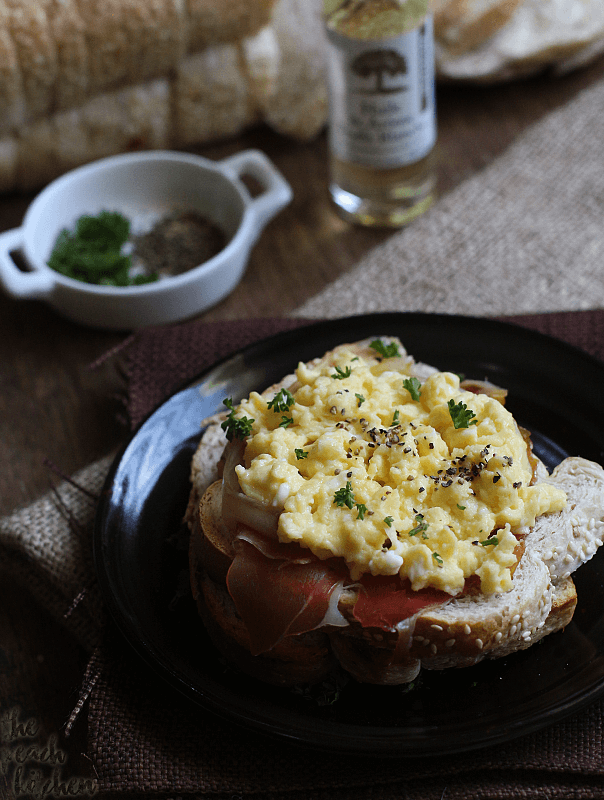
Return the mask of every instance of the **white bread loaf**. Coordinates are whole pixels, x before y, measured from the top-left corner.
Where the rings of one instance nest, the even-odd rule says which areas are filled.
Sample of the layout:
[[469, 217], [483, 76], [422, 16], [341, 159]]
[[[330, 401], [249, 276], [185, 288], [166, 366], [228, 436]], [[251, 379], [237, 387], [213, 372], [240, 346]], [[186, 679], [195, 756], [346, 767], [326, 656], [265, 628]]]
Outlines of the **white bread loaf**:
[[15, 132], [24, 125], [58, 111], [79, 106], [100, 93], [168, 76], [186, 55], [227, 42], [237, 42], [254, 34], [268, 23], [274, 0], [164, 0], [10, 0], [0, 0], [0, 98], [6, 111], [0, 120], [0, 132]]
[[[571, 621], [577, 600], [571, 574], [594, 555], [604, 538], [604, 468], [581, 457], [566, 458], [550, 474], [540, 461], [535, 471], [536, 483], [548, 483], [563, 489], [568, 497], [565, 509], [538, 517], [535, 526], [525, 533], [523, 553], [514, 571], [511, 591], [486, 595], [476, 591], [426, 609], [389, 630], [362, 627], [351, 613], [360, 588], [354, 584], [339, 597], [338, 608], [348, 622], [347, 627], [326, 628], [286, 639], [299, 639], [297, 656], [283, 655], [280, 647], [256, 660], [249, 655], [249, 637], [225, 586], [227, 573], [237, 548], [232, 533], [222, 521], [222, 454], [228, 439], [219, 424], [227, 416], [221, 413], [205, 421], [206, 428], [191, 464], [191, 493], [185, 518], [191, 530], [191, 574], [193, 592], [211, 636], [219, 650], [245, 671], [279, 685], [296, 683], [302, 675], [323, 675], [329, 664], [324, 652], [320, 664], [312, 664], [313, 654], [326, 645], [318, 634], [328, 637], [331, 651], [341, 666], [360, 681], [395, 685], [413, 680], [420, 670], [470, 666], [484, 659], [499, 658], [527, 648], [549, 634], [564, 628]], [[410, 364], [410, 373], [425, 379], [435, 369], [423, 364]], [[263, 392], [263, 397], [272, 397], [281, 386], [291, 387], [295, 377], [291, 375]]]
[[440, 79], [487, 82], [506, 80], [535, 73], [547, 68], [560, 72], [565, 72], [595, 57], [604, 49], [604, 4], [597, 0], [480, 0], [434, 0], [437, 68]]

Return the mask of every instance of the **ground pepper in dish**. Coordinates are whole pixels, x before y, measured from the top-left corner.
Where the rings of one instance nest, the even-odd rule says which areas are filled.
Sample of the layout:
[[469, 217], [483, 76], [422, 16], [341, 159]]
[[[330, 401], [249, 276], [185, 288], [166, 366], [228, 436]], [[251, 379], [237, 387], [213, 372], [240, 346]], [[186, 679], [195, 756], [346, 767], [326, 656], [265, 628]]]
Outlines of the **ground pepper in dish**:
[[146, 233], [133, 238], [133, 258], [140, 260], [149, 271], [157, 271], [160, 275], [177, 275], [198, 266], [219, 253], [226, 244], [226, 236], [220, 228], [197, 211], [190, 210], [171, 214], [162, 218]]

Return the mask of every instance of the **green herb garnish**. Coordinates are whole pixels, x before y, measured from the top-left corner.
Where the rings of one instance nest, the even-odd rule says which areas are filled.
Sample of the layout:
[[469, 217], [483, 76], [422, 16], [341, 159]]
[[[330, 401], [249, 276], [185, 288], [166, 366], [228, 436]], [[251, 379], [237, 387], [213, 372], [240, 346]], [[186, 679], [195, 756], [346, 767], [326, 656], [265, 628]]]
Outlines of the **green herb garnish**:
[[389, 527], [391, 527], [393, 522], [393, 517], [391, 516], [386, 516], [388, 517], [384, 518], [384, 523]]
[[350, 481], [347, 481], [346, 486], [336, 491], [334, 495], [334, 502], [339, 507], [346, 506], [351, 510], [354, 506], [355, 501], [354, 499], [354, 495], [352, 491], [352, 485]]
[[279, 424], [279, 427], [287, 428], [288, 427], [294, 423], [293, 417], [289, 417], [285, 415], [283, 415]]
[[433, 552], [432, 555], [435, 561], [440, 565], [444, 564], [443, 563], [443, 560], [441, 556], [436, 552]]
[[235, 418], [235, 408], [232, 399], [227, 398], [222, 402], [230, 411], [229, 417], [221, 423], [221, 427], [226, 433], [227, 438], [230, 442], [235, 438], [245, 439], [251, 432], [254, 419], [245, 417]]
[[399, 424], [399, 411], [397, 408], [394, 413], [392, 422], [391, 423], [390, 427], [393, 427]]
[[422, 514], [416, 514], [415, 519], [417, 525], [408, 532], [408, 536], [414, 536], [421, 532], [422, 533], [426, 531], [428, 527], [428, 523], [425, 522]]
[[459, 504], [457, 504], [457, 508], [463, 511], [464, 510], [466, 509], [466, 506], [463, 506]]
[[350, 377], [352, 370], [351, 366], [347, 366], [344, 371], [340, 366], [335, 366], [336, 372], [331, 375], [332, 378], [340, 380]]
[[400, 355], [398, 346], [394, 341], [389, 344], [385, 344], [381, 339], [377, 339], [370, 342], [370, 347], [385, 358], [396, 357]]
[[365, 401], [366, 400], [364, 396], [358, 393], [355, 393], [355, 397], [357, 398], [358, 402], [358, 407], [360, 407]]
[[484, 547], [491, 545], [498, 545], [499, 543], [498, 537], [494, 536], [480, 542], [478, 543]]
[[300, 448], [295, 448], [295, 453], [297, 460], [300, 460], [308, 457], [309, 453]]
[[457, 405], [451, 398], [448, 402], [448, 409], [455, 429], [467, 428], [471, 425], [477, 424], [478, 420], [474, 419], [476, 415], [472, 410], [468, 409], [466, 404], [460, 401]]
[[130, 235], [130, 224], [127, 218], [117, 212], [101, 211], [97, 216], [83, 215], [77, 220], [74, 232], [64, 228], [58, 236], [48, 262], [49, 267], [66, 276], [79, 281], [97, 285], [125, 287], [156, 281], [158, 274], [131, 276], [130, 272], [132, 265], [131, 257], [121, 252]]
[[267, 404], [268, 408], [269, 408], [276, 412], [285, 412], [295, 403], [295, 399], [289, 390], [283, 387]]
[[356, 502], [353, 494], [351, 481], [347, 481], [346, 486], [338, 490], [334, 494], [334, 503], [339, 507], [347, 506], [351, 510], [356, 507], [358, 512], [357, 519], [363, 520], [367, 509], [364, 504]]
[[411, 396], [414, 401], [419, 401], [421, 393], [421, 384], [418, 378], [414, 377], [404, 379], [403, 384], [404, 388], [409, 392]]

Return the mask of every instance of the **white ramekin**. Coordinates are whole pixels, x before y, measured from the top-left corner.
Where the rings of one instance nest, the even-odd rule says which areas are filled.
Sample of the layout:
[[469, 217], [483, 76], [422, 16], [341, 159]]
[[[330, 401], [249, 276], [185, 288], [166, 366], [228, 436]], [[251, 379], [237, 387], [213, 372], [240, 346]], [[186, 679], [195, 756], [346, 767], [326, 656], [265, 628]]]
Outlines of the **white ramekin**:
[[[217, 162], [191, 154], [167, 151], [147, 151], [109, 157], [70, 171], [47, 186], [28, 207], [22, 226], [0, 234], [0, 285], [14, 298], [44, 300], [63, 315], [81, 324], [108, 329], [128, 329], [180, 321], [212, 307], [234, 289], [243, 275], [252, 248], [264, 227], [292, 198], [292, 189], [269, 159], [261, 151], [249, 150]], [[71, 229], [82, 214], [98, 214], [101, 210], [118, 211], [130, 219], [158, 217], [180, 210], [195, 210], [219, 226], [226, 234], [228, 242], [221, 252], [202, 264], [179, 275], [133, 287], [107, 287], [84, 283], [62, 275], [46, 266], [60, 230]], [[261, 192], [252, 198], [242, 181], [244, 174], [252, 177], [260, 184]], [[21, 252], [28, 271], [20, 268], [11, 254]]]

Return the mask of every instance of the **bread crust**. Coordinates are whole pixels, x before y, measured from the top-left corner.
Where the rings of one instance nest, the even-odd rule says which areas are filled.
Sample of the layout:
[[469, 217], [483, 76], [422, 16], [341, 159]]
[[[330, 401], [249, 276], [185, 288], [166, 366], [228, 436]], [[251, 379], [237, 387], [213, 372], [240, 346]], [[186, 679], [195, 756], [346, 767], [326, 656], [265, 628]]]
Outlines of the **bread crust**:
[[[567, 491], [568, 505], [562, 512], [542, 516], [524, 538], [524, 551], [513, 575], [513, 588], [504, 594], [492, 595], [470, 593], [424, 610], [389, 631], [362, 626], [352, 614], [359, 590], [358, 585], [349, 587], [339, 598], [338, 609], [348, 622], [346, 627], [324, 627], [319, 631], [329, 642], [329, 650], [340, 665], [361, 682], [390, 685], [411, 682], [422, 668], [432, 670], [472, 666], [482, 660], [499, 658], [527, 648], [547, 635], [562, 629], [571, 621], [578, 597], [570, 574], [594, 554], [604, 538], [604, 471], [600, 465], [578, 457], [565, 459], [550, 475], [540, 461], [535, 472], [537, 480], [554, 484]], [[222, 521], [221, 453], [227, 439], [219, 424], [224, 415], [217, 416], [208, 425], [193, 461], [191, 470], [192, 490], [187, 516], [192, 532], [192, 580], [195, 595], [206, 597], [202, 617], [212, 617], [207, 629], [221, 651], [244, 671], [273, 683], [274, 662], [266, 675], [249, 654], [249, 639], [232, 623], [234, 608], [225, 587], [228, 569], [235, 555], [233, 535]], [[310, 675], [307, 662], [313, 650], [303, 647], [298, 653], [300, 670], [290, 665], [279, 670], [279, 681], [286, 681], [288, 672], [299, 677], [301, 668]], [[263, 393], [273, 395], [282, 385], [292, 386], [294, 377], [290, 375]], [[417, 371], [425, 376], [435, 369], [421, 364]], [[235, 653], [232, 644], [247, 651], [245, 659]], [[280, 659], [278, 648], [268, 656], [272, 662]], [[304, 635], [283, 638], [303, 642]], [[334, 351], [324, 356], [333, 360]]]

